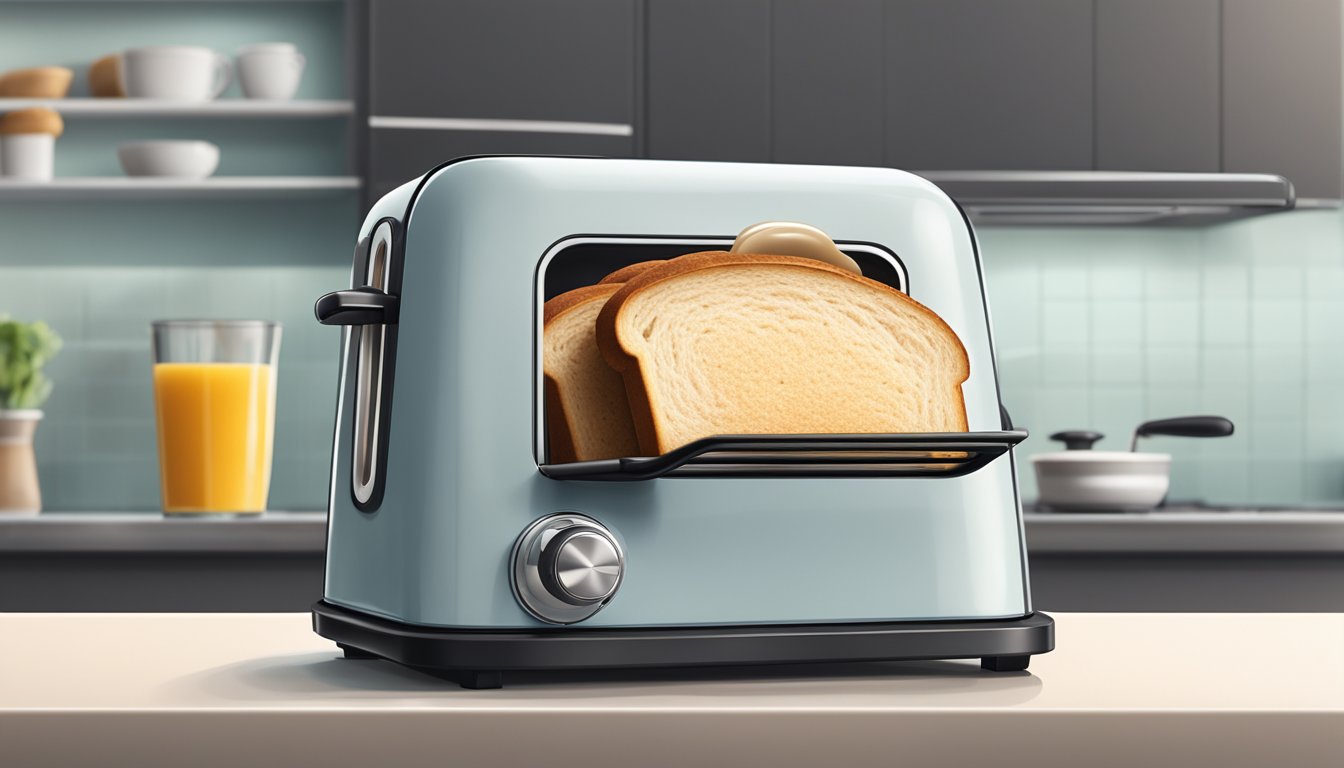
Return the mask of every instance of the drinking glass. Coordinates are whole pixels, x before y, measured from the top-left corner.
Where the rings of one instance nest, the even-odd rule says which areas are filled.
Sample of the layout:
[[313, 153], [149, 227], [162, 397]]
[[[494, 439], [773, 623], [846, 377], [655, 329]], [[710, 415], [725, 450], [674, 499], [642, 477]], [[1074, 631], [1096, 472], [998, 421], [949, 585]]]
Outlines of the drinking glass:
[[168, 516], [251, 515], [265, 511], [271, 473], [278, 354], [282, 327], [274, 322], [246, 320], [169, 320], [152, 322], [153, 372], [163, 511]]

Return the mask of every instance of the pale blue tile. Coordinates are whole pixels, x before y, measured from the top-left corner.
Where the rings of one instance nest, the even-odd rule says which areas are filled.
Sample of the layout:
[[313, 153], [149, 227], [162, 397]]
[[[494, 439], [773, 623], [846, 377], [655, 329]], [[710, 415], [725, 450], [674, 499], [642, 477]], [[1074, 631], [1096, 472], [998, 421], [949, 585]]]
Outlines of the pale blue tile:
[[1091, 380], [1091, 368], [1089, 355], [1082, 352], [1069, 351], [1067, 352], [1045, 352], [1040, 355], [1040, 379], [1042, 383], [1050, 385], [1085, 385]]
[[1152, 264], [1145, 270], [1145, 294], [1149, 299], [1160, 298], [1172, 299], [1179, 298], [1197, 299], [1200, 294], [1201, 277], [1199, 261], [1194, 257], [1184, 259], [1172, 259]]
[[1081, 258], [1072, 263], [1058, 264], [1051, 264], [1042, 270], [1041, 279], [1042, 297], [1047, 300], [1082, 300], [1088, 297], [1089, 282], [1087, 269]]
[[1303, 422], [1294, 419], [1256, 418], [1245, 429], [1245, 436], [1251, 449], [1250, 453], [1253, 458], [1300, 457], [1305, 453], [1305, 432]]
[[1243, 347], [1214, 347], [1206, 346], [1200, 350], [1201, 379], [1206, 385], [1218, 387], [1232, 387], [1239, 388], [1248, 386], [1251, 376], [1250, 351]]
[[1047, 300], [1042, 307], [1042, 342], [1045, 349], [1062, 348], [1080, 350], [1086, 347], [1090, 337], [1090, 310], [1087, 302], [1071, 300]]
[[1145, 362], [1146, 380], [1150, 383], [1156, 385], [1184, 384], [1193, 386], [1200, 381], [1200, 356], [1195, 348], [1181, 346], [1177, 347], [1152, 345], [1145, 348]]
[[1245, 301], [1250, 296], [1250, 271], [1245, 264], [1227, 263], [1216, 259], [1205, 262], [1203, 269], [1203, 289], [1202, 296], [1204, 300], [1225, 301]]
[[1201, 391], [1193, 386], [1171, 385], [1154, 385], [1147, 388], [1146, 406], [1143, 416], [1144, 420], [1160, 419], [1201, 414], [1205, 408], [1201, 398]]
[[1319, 299], [1339, 301], [1344, 298], [1344, 258], [1335, 255], [1336, 263], [1328, 266], [1312, 267], [1307, 270], [1306, 289], [1306, 294], [1309, 299]]
[[1299, 300], [1270, 299], [1254, 301], [1251, 306], [1251, 343], [1256, 346], [1300, 345], [1304, 342], [1305, 316], [1303, 303]]
[[1132, 264], [1122, 263], [1095, 263], [1090, 273], [1090, 295], [1096, 299], [1143, 299], [1143, 273]]
[[1091, 381], [1097, 386], [1107, 386], [1121, 384], [1138, 384], [1144, 380], [1144, 355], [1142, 347], [1130, 345], [1097, 345], [1090, 356], [1091, 366]]
[[1338, 502], [1344, 499], [1344, 455], [1331, 460], [1321, 460], [1311, 455], [1304, 464], [1303, 493], [1305, 501], [1311, 503]]
[[1254, 300], [1267, 299], [1287, 299], [1300, 300], [1305, 292], [1305, 271], [1301, 268], [1278, 265], [1253, 267], [1250, 273], [1251, 296]]
[[1255, 347], [1251, 355], [1251, 380], [1257, 384], [1266, 383], [1282, 386], [1285, 391], [1300, 390], [1306, 377], [1306, 357], [1303, 347], [1284, 344], [1274, 347]]
[[1301, 499], [1304, 485], [1302, 461], [1284, 461], [1264, 459], [1254, 459], [1249, 463], [1250, 475], [1249, 499], [1252, 503], [1263, 504], [1287, 504]]
[[1128, 300], [1104, 299], [1091, 302], [1091, 339], [1094, 345], [1100, 346], [1113, 343], [1128, 344], [1139, 344], [1144, 338], [1144, 316], [1143, 305], [1140, 301]]
[[1041, 380], [1041, 356], [1034, 354], [1001, 354], [998, 359], [998, 371], [1002, 388], [1030, 389], [1038, 384]]
[[[1309, 385], [1328, 384], [1344, 385], [1344, 353], [1339, 343], [1324, 345], [1306, 347], [1305, 355], [1306, 377]], [[1344, 386], [1338, 388], [1344, 393]]]
[[1145, 338], [1149, 343], [1172, 344], [1196, 344], [1200, 336], [1200, 302], [1188, 299], [1154, 299], [1147, 302], [1144, 308], [1145, 318]]
[[1201, 337], [1204, 343], [1214, 345], [1244, 345], [1250, 342], [1250, 314], [1246, 301], [1205, 301], [1202, 306]]
[[1253, 382], [1251, 389], [1251, 415], [1255, 420], [1268, 419], [1278, 419], [1299, 420], [1303, 418], [1305, 410], [1302, 386], [1286, 387], [1278, 383], [1266, 382]]
[[1326, 347], [1333, 345], [1339, 355], [1344, 356], [1344, 294], [1331, 299], [1307, 301], [1305, 311], [1306, 343], [1313, 346]]
[[1250, 492], [1250, 480], [1249, 461], [1244, 457], [1229, 456], [1212, 458], [1207, 453], [1197, 461], [1200, 483], [1199, 496], [1209, 503], [1224, 504], [1243, 504], [1248, 500]]

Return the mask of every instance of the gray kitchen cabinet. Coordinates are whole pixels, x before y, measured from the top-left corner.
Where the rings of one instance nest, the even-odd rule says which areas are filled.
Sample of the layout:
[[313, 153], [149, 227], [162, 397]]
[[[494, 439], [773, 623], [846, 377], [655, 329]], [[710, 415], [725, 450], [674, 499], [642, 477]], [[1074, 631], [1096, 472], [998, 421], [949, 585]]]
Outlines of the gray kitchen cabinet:
[[372, 115], [628, 123], [634, 123], [638, 29], [638, 0], [586, 0], [576, 3], [547, 0], [376, 0], [371, 3], [370, 36], [371, 111]]
[[1096, 168], [1106, 170], [1217, 172], [1220, 168], [1220, 0], [1096, 0]]
[[763, 162], [771, 160], [771, 105], [770, 0], [647, 0], [647, 153], [652, 158]]
[[1013, 2], [988, 2], [984, 0], [888, 0], [885, 17], [885, 160], [891, 166], [924, 170], [994, 169], [1083, 170], [1093, 168], [1093, 5], [1075, 0], [1017, 0]]
[[368, 188], [371, 199], [375, 200], [405, 182], [450, 159], [471, 155], [494, 154], [526, 154], [581, 155], [609, 157], [629, 157], [634, 155], [633, 137], [576, 134], [499, 131], [457, 131], [373, 129], [370, 139], [370, 174]]
[[884, 0], [774, 0], [771, 24], [773, 159], [777, 162], [879, 166], [884, 160], [883, 56], [884, 46]]
[[1222, 170], [1279, 173], [1293, 182], [1298, 198], [1341, 198], [1344, 194], [1341, 155], [1341, 5], [1339, 0], [1223, 0], [1223, 116]]

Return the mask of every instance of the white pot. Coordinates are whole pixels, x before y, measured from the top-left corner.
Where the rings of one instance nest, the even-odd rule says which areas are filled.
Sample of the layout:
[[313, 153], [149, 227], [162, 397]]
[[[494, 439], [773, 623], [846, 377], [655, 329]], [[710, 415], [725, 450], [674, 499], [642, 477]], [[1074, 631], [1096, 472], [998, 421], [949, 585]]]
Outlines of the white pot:
[[35, 181], [51, 181], [54, 173], [54, 150], [55, 136], [44, 133], [16, 134], [0, 136], [0, 171], [5, 177]]
[[118, 159], [128, 176], [197, 179], [209, 177], [217, 169], [220, 157], [219, 147], [209, 142], [193, 140], [156, 140], [126, 143], [118, 146]]
[[1036, 473], [1040, 504], [1054, 509], [1090, 511], [1109, 510], [1144, 511], [1153, 509], [1166, 497], [1170, 483], [1171, 454], [1158, 453], [1121, 452], [1075, 450], [1032, 456], [1032, 462]]

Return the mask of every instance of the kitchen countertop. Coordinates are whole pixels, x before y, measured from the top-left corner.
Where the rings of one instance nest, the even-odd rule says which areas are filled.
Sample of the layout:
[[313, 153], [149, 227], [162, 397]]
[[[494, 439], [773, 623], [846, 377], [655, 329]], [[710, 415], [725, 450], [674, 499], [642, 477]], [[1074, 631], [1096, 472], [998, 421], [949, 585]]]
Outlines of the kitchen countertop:
[[0, 516], [0, 552], [179, 553], [200, 552], [323, 553], [326, 541], [326, 512], [273, 512], [253, 517], [166, 518], [159, 512], [114, 513], [110, 512], [46, 513], [35, 516]]
[[0, 614], [0, 739], [8, 765], [281, 765], [507, 765], [658, 766], [755, 764], [777, 766], [859, 765], [1132, 766], [1315, 766], [1344, 764], [1344, 614], [1057, 614], [1057, 651], [1035, 658], [1029, 673], [988, 673], [972, 662], [932, 662], [747, 669], [506, 676], [503, 690], [471, 691], [385, 662], [339, 660], [333, 644], [312, 634], [306, 614]]
[[[1239, 553], [1344, 553], [1344, 510], [1218, 510], [1183, 508], [1149, 513], [1061, 513], [1029, 511], [1024, 515], [1030, 552], [1040, 554], [1096, 552]], [[164, 518], [160, 513], [55, 512], [32, 517], [0, 517], [0, 552], [88, 552], [92, 553], [201, 552], [321, 554], [325, 547], [325, 512], [269, 512], [257, 518], [213, 519]]]

